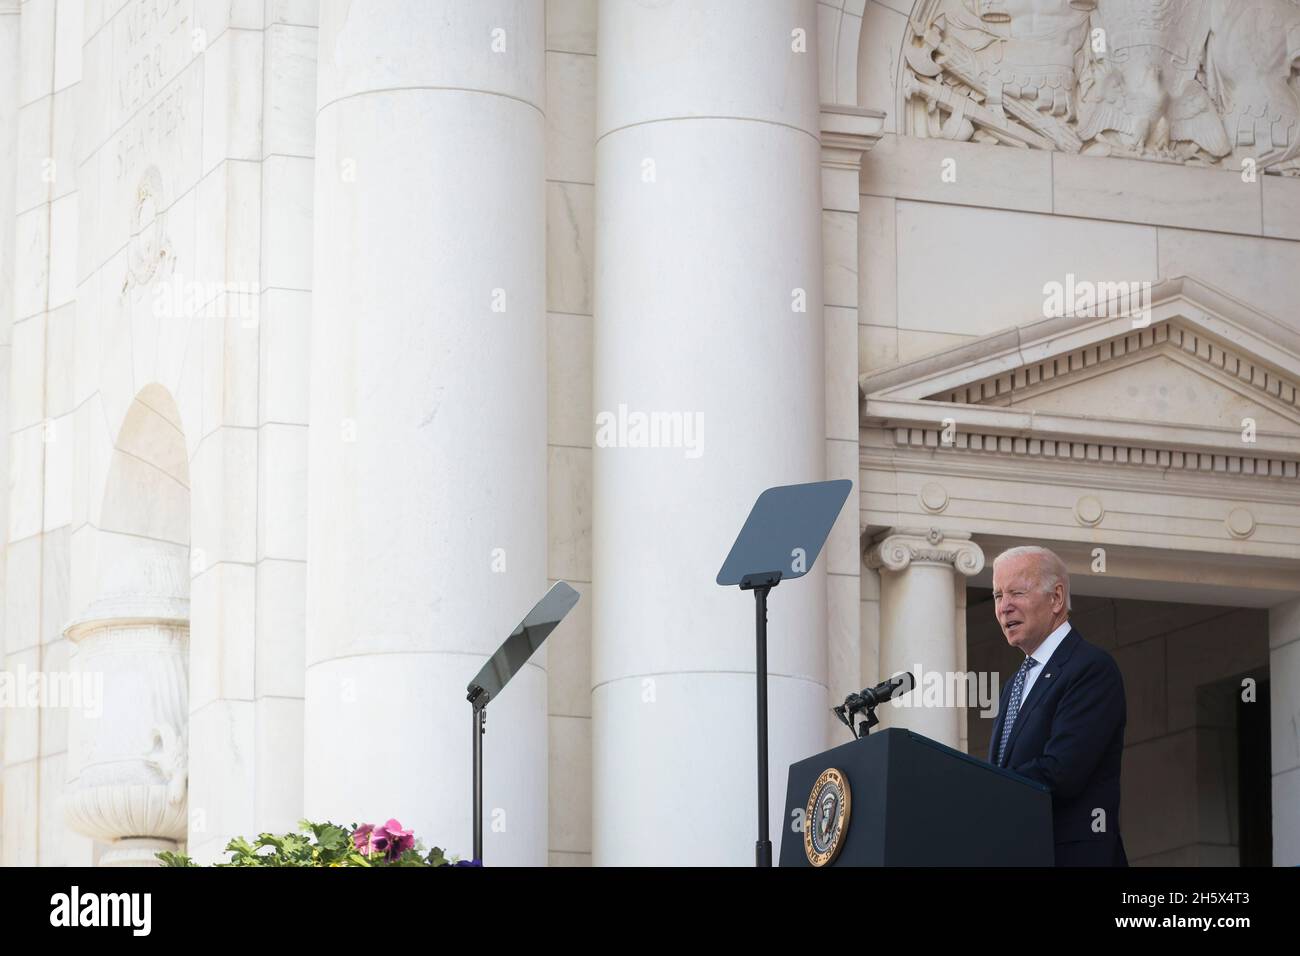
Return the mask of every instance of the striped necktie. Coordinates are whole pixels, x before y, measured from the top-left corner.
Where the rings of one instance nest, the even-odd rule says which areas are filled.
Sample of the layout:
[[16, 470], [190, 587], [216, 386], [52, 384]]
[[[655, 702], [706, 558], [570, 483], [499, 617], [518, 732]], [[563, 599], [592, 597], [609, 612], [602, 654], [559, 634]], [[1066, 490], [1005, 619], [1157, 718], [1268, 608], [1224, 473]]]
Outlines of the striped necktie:
[[1038, 662], [1031, 656], [1027, 656], [1017, 672], [1013, 684], [1006, 717], [1003, 728], [999, 745], [997, 762], [999, 766], [1003, 765], [1005, 752], [1014, 723], [1021, 705], [1024, 686], [1029, 672]]

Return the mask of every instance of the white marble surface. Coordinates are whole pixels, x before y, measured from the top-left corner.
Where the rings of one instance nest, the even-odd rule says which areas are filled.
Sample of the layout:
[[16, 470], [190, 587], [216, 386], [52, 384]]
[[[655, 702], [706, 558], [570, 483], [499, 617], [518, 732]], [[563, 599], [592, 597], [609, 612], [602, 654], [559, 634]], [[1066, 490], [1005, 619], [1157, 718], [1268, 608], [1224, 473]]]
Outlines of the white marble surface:
[[[547, 307], [549, 311], [574, 315], [590, 316], [592, 311], [593, 261], [595, 249], [594, 222], [595, 188], [590, 184], [551, 181], [546, 184], [547, 275]], [[590, 350], [584, 353], [586, 364], [590, 364]]]
[[[598, 447], [595, 452], [593, 542], [595, 593], [593, 611], [593, 859], [596, 864], [686, 862], [745, 863], [752, 845], [744, 819], [728, 819], [714, 838], [699, 842], [689, 795], [673, 783], [709, 763], [723, 800], [751, 793], [752, 759], [720, 714], [748, 707], [752, 689], [752, 604], [734, 590], [697, 586], [712, 579], [757, 492], [768, 485], [820, 478], [825, 470], [820, 173], [815, 58], [790, 50], [790, 24], [814, 19], [813, 3], [685, 3], [661, 10], [630, 6], [602, 8], [598, 62], [597, 253], [594, 407], [681, 411], [704, 416], [703, 454], [689, 459], [680, 448]], [[784, 714], [772, 742], [772, 768], [784, 765], [786, 753], [818, 747], [825, 737], [825, 577], [822, 565], [775, 600], [769, 663], [774, 711]], [[738, 365], [758, 382], [781, 381], [781, 389], [733, 389], [715, 372]], [[684, 32], [703, 48], [683, 65], [672, 56]], [[660, 600], [664, 590], [699, 593], [689, 606]], [[636, 779], [635, 802], [603, 781]], [[806, 289], [806, 314], [791, 311], [793, 288]], [[774, 799], [773, 840], [779, 841], [781, 802]], [[804, 621], [796, 635], [779, 622]], [[693, 500], [689, 514], [671, 502]], [[646, 770], [672, 766], [672, 775]]]
[[299, 425], [267, 424], [258, 429], [258, 478], [257, 499], [258, 503], [257, 556], [258, 561], [268, 558], [306, 561], [307, 501], [307, 427]]
[[1052, 209], [1052, 154], [1039, 151], [994, 150], [979, 144], [915, 138], [886, 134], [877, 146], [863, 156], [860, 190], [866, 195], [960, 205], [970, 205], [1049, 213]]
[[[973, 209], [947, 205], [899, 201], [897, 209], [898, 329], [974, 336], [1043, 319], [1045, 306], [1044, 284], [1065, 281], [1071, 272], [1080, 280], [1152, 282], [1158, 277], [1156, 236], [1154, 228], [1000, 210]], [[945, 262], [943, 281], [937, 281], [933, 264], [937, 259]]]
[[594, 179], [594, 134], [596, 91], [596, 62], [593, 56], [549, 51], [546, 56], [547, 152], [546, 179], [574, 183], [592, 183]]
[[[679, 866], [686, 865], [743, 866], [752, 864], [757, 825], [753, 812], [756, 765], [752, 727], [735, 717], [740, 707], [753, 704], [753, 676], [740, 673], [656, 673], [652, 699], [647, 699], [646, 677], [633, 676], [599, 684], [593, 689], [593, 861], [595, 865], [633, 861], [641, 865]], [[769, 671], [769, 712], [784, 715], [769, 725], [769, 837], [777, 860], [785, 831], [784, 796], [789, 764], [824, 745], [826, 689], [820, 682]], [[682, 780], [709, 780], [714, 801], [732, 801], [738, 812], [715, 815], [689, 811], [698, 801]], [[602, 800], [620, 806], [627, 821], [621, 826], [608, 821], [599, 813]]]
[[209, 39], [203, 54], [203, 93], [202, 114], [204, 135], [201, 171], [206, 174], [226, 159], [251, 160], [262, 158], [262, 115], [263, 33], [259, 30], [228, 29]]
[[[309, 442], [305, 805], [308, 815], [394, 815], [438, 843], [468, 837], [468, 780], [446, 769], [469, 765], [464, 687], [482, 661], [545, 590], [546, 425], [544, 4], [528, 3], [441, 4], [413, 2], [325, 5], [321, 11], [314, 228], [311, 433]], [[488, 714], [523, 733], [489, 735], [488, 798], [507, 812], [507, 829], [489, 838], [486, 852], [511, 862], [545, 864], [547, 835], [546, 678], [542, 670], [529, 667]], [[408, 742], [413, 754], [398, 773], [382, 778], [352, 773], [335, 759], [394, 739], [396, 727], [428, 728]], [[355, 681], [359, 701], [346, 721], [334, 694], [341, 681]], [[400, 654], [405, 670], [391, 673]]]
[[[485, 655], [405, 653], [359, 655], [307, 666], [305, 810], [310, 819], [398, 819], [427, 842], [468, 859], [471, 853], [470, 708], [462, 696], [442, 689], [464, 685], [485, 659]], [[543, 865], [547, 835], [547, 722], [536, 715], [536, 702], [545, 698], [546, 674], [531, 663], [516, 675], [507, 691], [489, 708], [484, 746], [484, 858], [495, 865]], [[332, 752], [359, 727], [364, 729], [363, 746], [349, 753], [363, 754], [363, 766], [383, 766], [385, 773], [360, 772], [344, 758], [334, 757], [347, 770], [343, 774], [311, 754]]]
[[546, 0], [546, 50], [592, 55], [596, 54], [596, 32], [598, 0]]
[[856, 103], [860, 106], [886, 111], [885, 129], [890, 132], [898, 132], [898, 83], [903, 40], [907, 27], [907, 18], [911, 13], [911, 3], [895, 4], [865, 0], [862, 5], [861, 33], [855, 70]]
[[309, 291], [269, 289], [262, 293], [259, 315], [259, 366], [261, 370], [261, 381], [259, 389], [259, 424], [274, 422], [307, 424], [309, 417], [309, 378], [311, 323], [311, 296]]
[[190, 666], [191, 704], [194, 713], [211, 704], [217, 705], [226, 700], [249, 700], [253, 698], [255, 678], [255, 608], [254, 604], [255, 572], [252, 567], [224, 562], [215, 564], [193, 579], [191, 586], [191, 643]]
[[[204, 864], [226, 860], [225, 845], [233, 836], [257, 833], [255, 790], [248, 784], [254, 775], [257, 757], [256, 734], [256, 704], [251, 700], [212, 700], [191, 712], [189, 730], [189, 745], [192, 753], [205, 755], [206, 759], [193, 762], [190, 768], [187, 852], [197, 862]], [[192, 633], [192, 646], [200, 639]]]
[[[1281, 821], [1276, 816], [1273, 834], [1273, 857], [1275, 865], [1294, 866], [1300, 858], [1300, 827], [1293, 814], [1287, 821]], [[1271, 797], [1274, 808], [1292, 808], [1300, 804], [1300, 770], [1291, 770], [1273, 777]]]
[[[817, 137], [816, 6], [811, 0], [775, 0], [756, 11], [744, 0], [721, 0], [711, 4], [685, 4], [680, 11], [632, 5], [602, 7], [599, 25], [601, 47], [615, 52], [616, 64], [608, 64], [598, 57], [602, 95], [597, 104], [596, 134], [599, 139], [616, 129], [656, 119], [707, 116], [761, 119], [788, 124]], [[808, 53], [793, 53], [791, 31], [806, 29]], [[778, 63], [790, 66], [756, 75], [751, 62], [756, 59], [773, 66]], [[682, 36], [690, 37], [689, 56], [683, 56]], [[667, 62], [659, 51], [670, 48], [678, 53]]]
[[[1272, 769], [1275, 776], [1300, 768], [1300, 735], [1297, 731], [1297, 716], [1300, 712], [1300, 701], [1295, 689], [1297, 676], [1300, 672], [1300, 643], [1293, 639], [1289, 642], [1270, 648], [1269, 661], [1271, 691]], [[1274, 813], [1287, 820], [1287, 826], [1290, 831], [1300, 825], [1300, 814], [1296, 813], [1297, 808], [1278, 806]]]
[[1300, 315], [1293, 306], [1300, 294], [1300, 243], [1281, 241], [1196, 230], [1162, 229], [1157, 234], [1159, 275], [1191, 275], [1217, 286], [1229, 294], [1263, 311], [1294, 330], [1300, 330]]
[[303, 698], [305, 691], [305, 562], [287, 560], [265, 559], [258, 563], [256, 571], [257, 602], [255, 620], [256, 633], [255, 692], [258, 697]]
[[591, 744], [592, 722], [590, 718], [552, 715], [548, 720], [549, 730], [548, 748], [553, 772], [549, 774], [549, 804], [550, 812], [548, 846], [550, 852], [590, 854], [593, 783], [591, 761]]
[[297, 830], [302, 816], [302, 800], [304, 771], [304, 704], [302, 698], [259, 697], [254, 707], [255, 751], [253, 774], [255, 793], [254, 815], [258, 826], [273, 832], [292, 832]]
[[1262, 227], [1262, 182], [1246, 183], [1240, 173], [1230, 170], [1215, 170], [1154, 164], [1138, 160], [1052, 154], [1053, 207], [1057, 214], [1192, 228], [1209, 228], [1227, 232], [1258, 234]]
[[265, 31], [264, 66], [262, 101], [262, 156], [311, 156], [314, 152], [315, 130], [313, 121], [316, 101], [317, 35], [315, 28], [272, 19], [278, 14], [268, 6], [268, 24]]

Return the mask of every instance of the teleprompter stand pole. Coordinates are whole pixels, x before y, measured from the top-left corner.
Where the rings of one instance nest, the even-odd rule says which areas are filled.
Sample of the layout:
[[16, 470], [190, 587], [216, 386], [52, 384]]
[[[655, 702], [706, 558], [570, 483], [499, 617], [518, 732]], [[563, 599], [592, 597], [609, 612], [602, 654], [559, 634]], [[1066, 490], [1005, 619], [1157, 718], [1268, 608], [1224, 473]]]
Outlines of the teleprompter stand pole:
[[772, 867], [772, 845], [769, 835], [768, 731], [767, 640], [767, 601], [769, 593], [781, 580], [781, 571], [747, 575], [740, 584], [741, 590], [752, 590], [755, 598], [756, 620], [756, 672], [758, 835], [755, 848], [755, 866], [760, 867]]
[[482, 862], [483, 858], [482, 814], [483, 798], [483, 737], [486, 731], [486, 706], [488, 702], [488, 695], [480, 688], [474, 687], [467, 696], [472, 706], [472, 752], [473, 768], [472, 773], [473, 859]]

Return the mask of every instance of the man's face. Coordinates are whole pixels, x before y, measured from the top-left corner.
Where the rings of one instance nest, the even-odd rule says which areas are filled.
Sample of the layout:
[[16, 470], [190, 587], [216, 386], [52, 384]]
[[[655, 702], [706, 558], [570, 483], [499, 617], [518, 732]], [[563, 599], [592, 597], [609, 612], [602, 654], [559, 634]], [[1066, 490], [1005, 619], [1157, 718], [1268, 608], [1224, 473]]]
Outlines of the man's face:
[[1031, 653], [1051, 632], [1057, 622], [1057, 616], [1064, 607], [1063, 587], [1058, 584], [1051, 592], [1044, 592], [1039, 585], [1036, 561], [1032, 556], [1021, 556], [1000, 561], [994, 569], [993, 588], [996, 615], [1002, 630], [1009, 643], [1026, 653]]

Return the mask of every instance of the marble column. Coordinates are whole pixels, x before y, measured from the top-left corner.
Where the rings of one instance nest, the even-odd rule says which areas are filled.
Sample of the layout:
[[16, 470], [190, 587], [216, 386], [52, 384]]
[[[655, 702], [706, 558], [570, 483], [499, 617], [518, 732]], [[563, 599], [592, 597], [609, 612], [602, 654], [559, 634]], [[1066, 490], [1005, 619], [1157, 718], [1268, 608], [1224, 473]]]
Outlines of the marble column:
[[[821, 479], [826, 468], [816, 4], [808, 0], [685, 0], [670, 4], [612, 3], [601, 7], [598, 40], [593, 496], [593, 851], [595, 864], [753, 864], [756, 825], [754, 602], [750, 593], [716, 587], [714, 577], [757, 495], [768, 486]], [[769, 619], [770, 837], [778, 853], [788, 763], [823, 749], [826, 737], [826, 581], [823, 560], [805, 578], [779, 586], [771, 594]], [[649, 435], [655, 419], [682, 426]]]
[[1269, 609], [1269, 652], [1273, 853], [1273, 863], [1277, 866], [1300, 866], [1300, 730], [1300, 648], [1300, 597]]
[[984, 553], [966, 534], [930, 528], [894, 528], [876, 537], [864, 553], [867, 566], [881, 571], [880, 628], [880, 679], [910, 670], [919, 682], [916, 690], [901, 702], [907, 706], [886, 705], [880, 709], [881, 727], [904, 727], [957, 749], [961, 746], [961, 701], [936, 701], [938, 687], [962, 687], [954, 676], [964, 671], [965, 652], [959, 647], [954, 575], [969, 577], [984, 568]]
[[[471, 853], [470, 714], [465, 687], [494, 648], [546, 589], [546, 381], [544, 217], [544, 5], [542, 0], [357, 0], [322, 4], [320, 12], [308, 504], [305, 812], [313, 819], [380, 822], [394, 816], [425, 841], [466, 857]], [[485, 857], [497, 864], [545, 864], [548, 826], [545, 653], [530, 663], [489, 710], [485, 748]]]
[[115, 582], [63, 631], [73, 646], [68, 679], [68, 777], [61, 800], [64, 819], [73, 830], [108, 844], [98, 863], [102, 866], [157, 866], [156, 852], [177, 850], [186, 838], [188, 770], [188, 647], [189, 625], [188, 568], [179, 552], [143, 547], [127, 554], [122, 566], [109, 568], [106, 575]]

